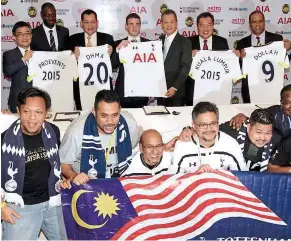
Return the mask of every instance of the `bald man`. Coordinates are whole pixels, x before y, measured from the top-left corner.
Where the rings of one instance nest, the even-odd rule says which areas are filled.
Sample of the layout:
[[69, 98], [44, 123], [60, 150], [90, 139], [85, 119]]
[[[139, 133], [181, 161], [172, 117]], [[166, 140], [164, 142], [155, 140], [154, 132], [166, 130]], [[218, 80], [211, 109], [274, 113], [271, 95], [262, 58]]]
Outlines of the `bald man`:
[[[139, 147], [140, 152], [133, 158], [132, 162], [126, 171], [121, 175], [124, 177], [128, 176], [151, 175], [155, 175], [167, 172], [172, 160], [172, 154], [170, 153], [168, 148], [167, 149], [163, 143], [161, 134], [157, 131], [153, 129], [148, 130], [144, 131], [140, 138]], [[179, 137], [175, 137], [171, 142], [175, 143]]]

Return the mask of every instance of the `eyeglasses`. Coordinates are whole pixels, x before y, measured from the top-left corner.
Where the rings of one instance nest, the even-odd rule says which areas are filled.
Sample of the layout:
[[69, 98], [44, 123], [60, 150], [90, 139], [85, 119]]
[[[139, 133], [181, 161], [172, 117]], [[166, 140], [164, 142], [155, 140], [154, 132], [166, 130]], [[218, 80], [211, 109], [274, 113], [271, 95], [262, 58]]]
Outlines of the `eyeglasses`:
[[160, 144], [155, 146], [151, 145], [143, 146], [148, 152], [153, 152], [155, 148], [157, 151], [161, 151], [163, 148], [164, 144]]
[[23, 33], [25, 34], [20, 33], [22, 34], [17, 34], [16, 37], [28, 37], [32, 35], [32, 33]]
[[199, 128], [203, 129], [207, 129], [208, 126], [212, 128], [217, 127], [218, 123], [218, 121], [214, 121], [210, 123], [206, 123], [196, 124]]
[[291, 101], [282, 101], [281, 104], [287, 106], [291, 105]]

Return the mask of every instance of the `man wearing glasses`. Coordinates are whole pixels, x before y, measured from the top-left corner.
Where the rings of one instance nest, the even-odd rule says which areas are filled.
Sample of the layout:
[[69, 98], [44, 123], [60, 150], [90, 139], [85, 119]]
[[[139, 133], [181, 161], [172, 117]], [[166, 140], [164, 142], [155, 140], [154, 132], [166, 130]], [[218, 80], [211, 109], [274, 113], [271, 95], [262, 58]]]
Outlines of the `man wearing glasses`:
[[28, 69], [29, 60], [32, 56], [34, 51], [30, 50], [31, 38], [32, 40], [31, 28], [29, 24], [22, 21], [18, 21], [13, 27], [12, 31], [14, 38], [14, 40], [17, 46], [16, 48], [9, 50], [3, 53], [3, 71], [5, 75], [11, 78], [11, 86], [8, 101], [8, 107], [12, 113], [17, 113], [16, 105], [17, 101], [17, 97], [21, 90], [27, 88], [32, 87], [32, 83], [27, 81]]
[[151, 129], [144, 131], [140, 138], [139, 144], [139, 148], [140, 152], [133, 158], [132, 162], [128, 168], [122, 176], [126, 177], [128, 176], [151, 175], [163, 174], [167, 173], [172, 161], [172, 153], [167, 151], [172, 151], [166, 146], [174, 146], [176, 141], [178, 140], [178, 137], [173, 138], [167, 145], [164, 145], [161, 134], [158, 131]]
[[192, 123], [193, 132], [190, 138], [191, 140], [187, 142], [177, 141], [173, 156], [173, 163], [171, 170], [176, 173], [185, 173], [198, 171], [199, 172], [210, 172], [215, 169], [244, 171], [247, 170], [246, 164], [239, 145], [235, 139], [223, 132], [219, 131], [219, 111], [215, 104], [208, 102], [200, 102], [194, 106], [192, 113], [193, 125]]

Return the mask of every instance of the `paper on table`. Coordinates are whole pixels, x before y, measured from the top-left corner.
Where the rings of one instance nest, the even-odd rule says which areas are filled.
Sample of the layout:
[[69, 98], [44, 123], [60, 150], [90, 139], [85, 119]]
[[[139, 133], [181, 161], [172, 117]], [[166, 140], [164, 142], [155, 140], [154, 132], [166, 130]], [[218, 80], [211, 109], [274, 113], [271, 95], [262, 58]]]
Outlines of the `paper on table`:
[[164, 106], [144, 106], [143, 108], [146, 115], [157, 114], [170, 114], [170, 113], [166, 107]]

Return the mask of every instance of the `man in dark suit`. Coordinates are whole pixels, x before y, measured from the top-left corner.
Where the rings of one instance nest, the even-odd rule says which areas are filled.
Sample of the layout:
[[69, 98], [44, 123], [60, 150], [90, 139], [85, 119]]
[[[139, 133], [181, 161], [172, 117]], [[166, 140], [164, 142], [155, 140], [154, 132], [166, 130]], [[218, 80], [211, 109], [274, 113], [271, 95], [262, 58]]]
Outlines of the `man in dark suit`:
[[[282, 35], [272, 33], [265, 30], [265, 19], [264, 14], [260, 11], [253, 11], [249, 16], [249, 24], [252, 34], [242, 39], [237, 42], [237, 49], [241, 51], [241, 57], [245, 57], [245, 53], [244, 48], [263, 45], [276, 41], [282, 41], [283, 39]], [[247, 78], [242, 80], [242, 89], [241, 87], [243, 102], [246, 103], [250, 103], [250, 96], [249, 91], [248, 80]]]
[[[81, 20], [80, 24], [84, 32], [77, 33], [70, 36], [69, 40], [70, 44], [70, 48], [74, 53], [78, 60], [80, 53], [79, 47], [92, 47], [99, 46], [107, 44], [109, 45], [108, 52], [111, 57], [111, 61], [113, 69], [116, 65], [116, 54], [114, 50], [113, 51], [114, 41], [112, 35], [100, 32], [97, 32], [98, 27], [99, 23], [96, 12], [90, 9], [86, 9], [88, 10], [83, 11], [81, 15]], [[76, 107], [76, 109], [80, 110], [82, 109], [81, 104], [80, 97], [79, 82], [78, 80], [74, 82], [74, 96]], [[111, 84], [112, 87], [112, 83]]]
[[44, 23], [37, 27], [32, 30], [32, 36], [31, 49], [35, 51], [58, 51], [69, 50], [69, 30], [64, 27], [56, 25], [56, 10], [53, 4], [47, 2], [42, 5], [41, 10], [41, 16]]
[[[207, 12], [202, 12], [197, 18], [197, 23], [198, 35], [190, 37], [188, 38], [191, 42], [192, 46], [192, 54], [194, 57], [198, 50], [229, 50], [228, 44], [226, 39], [222, 37], [214, 35], [213, 36], [214, 28], [214, 17], [211, 13]], [[186, 98], [186, 105], [188, 106], [192, 106], [193, 104], [193, 96], [194, 92], [195, 80], [194, 80], [188, 76], [185, 86]]]
[[[126, 17], [126, 21], [125, 28], [128, 33], [127, 37], [116, 41], [115, 43], [117, 55], [121, 47], [125, 47], [131, 42], [142, 42], [151, 41], [140, 36], [141, 21], [140, 16], [135, 13], [131, 13]], [[148, 97], [124, 97], [124, 68], [123, 64], [120, 63], [119, 58], [117, 58], [117, 67], [119, 67], [119, 72], [117, 77], [115, 86], [115, 90], [118, 94], [120, 97], [121, 107], [124, 108], [141, 108], [146, 105], [147, 105], [148, 101]]]
[[16, 23], [13, 27], [12, 31], [14, 38], [17, 47], [13, 49], [7, 51], [3, 53], [3, 70], [4, 74], [11, 78], [11, 84], [9, 96], [8, 101], [8, 107], [12, 113], [17, 113], [17, 108], [16, 110], [17, 102], [17, 97], [21, 90], [31, 87], [32, 83], [27, 81], [28, 69], [29, 60], [32, 56], [34, 51], [30, 50], [31, 38], [31, 28], [29, 24], [25, 22], [21, 21]]
[[173, 106], [185, 106], [185, 81], [189, 73], [191, 66], [192, 61], [191, 50], [191, 44], [189, 40], [178, 33], [177, 29], [178, 25], [177, 16], [173, 10], [169, 9], [163, 12], [161, 17], [162, 23], [162, 27], [165, 34], [160, 37], [163, 43], [164, 64], [167, 86], [168, 89], [165, 95], [168, 98], [158, 98], [158, 105]]

